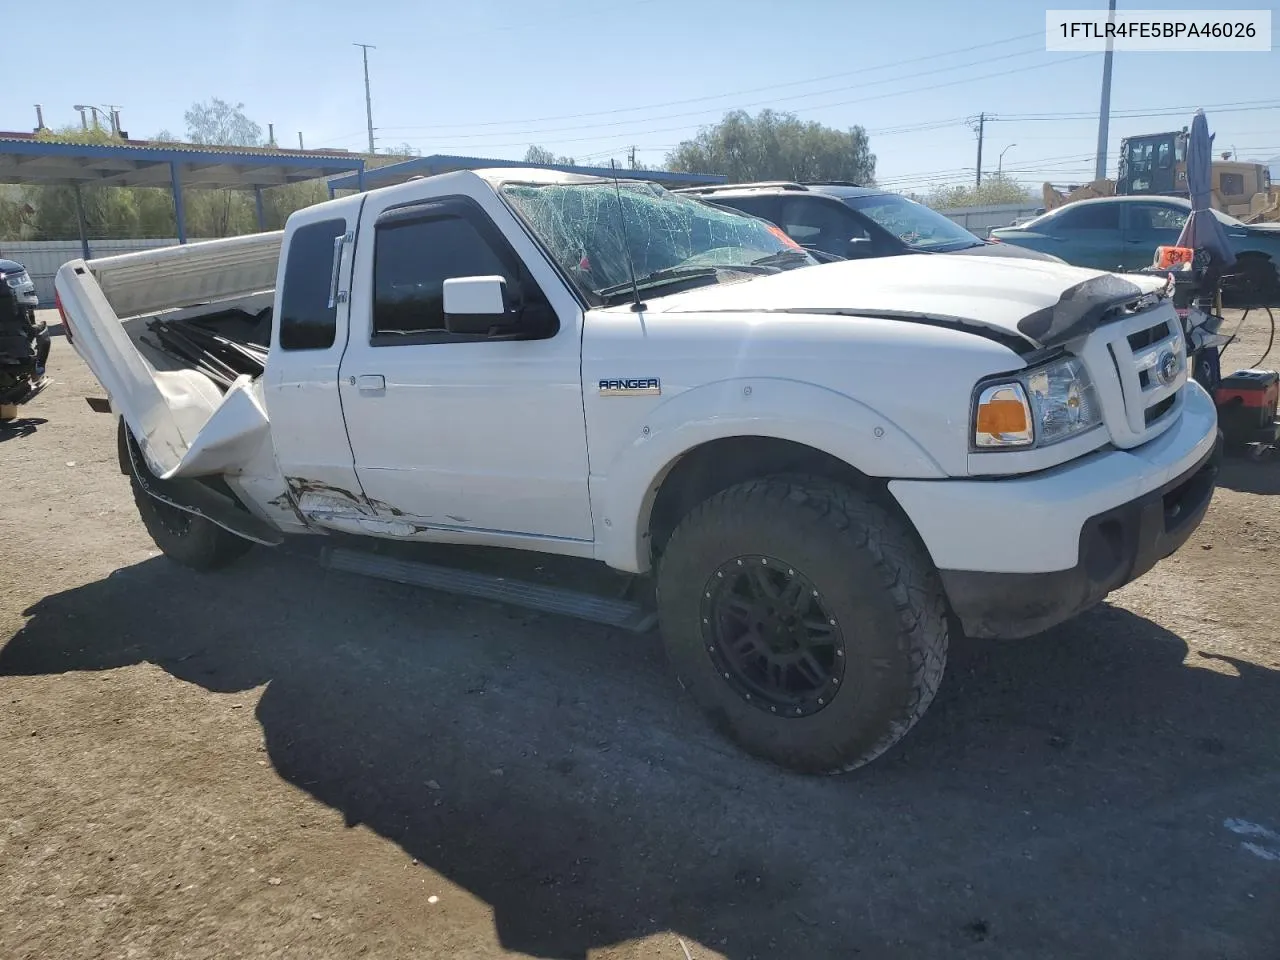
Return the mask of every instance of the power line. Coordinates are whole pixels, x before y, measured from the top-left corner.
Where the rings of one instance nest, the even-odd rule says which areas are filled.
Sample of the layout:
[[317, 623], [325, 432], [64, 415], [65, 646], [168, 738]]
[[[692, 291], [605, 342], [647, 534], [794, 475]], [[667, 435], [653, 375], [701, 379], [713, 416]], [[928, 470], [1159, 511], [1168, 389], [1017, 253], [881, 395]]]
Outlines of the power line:
[[[792, 87], [849, 76], [859, 75], [889, 68], [940, 59], [949, 56], [1041, 36], [1041, 31], [1035, 32], [905, 60], [899, 60], [854, 70], [711, 95], [654, 103], [638, 106], [575, 114], [466, 124], [391, 127], [383, 129], [442, 131], [493, 126], [505, 126], [616, 115], [622, 113], [684, 105]], [[645, 119], [667, 119], [665, 117]]]
[[[1058, 66], [1066, 63], [1093, 57], [1088, 53], [1040, 64], [985, 74], [870, 96], [809, 106], [814, 110], [848, 106], [946, 88], [950, 88], [963, 84]], [[615, 138], [617, 143], [624, 139], [628, 142], [636, 137], [662, 133], [687, 131], [692, 124], [684, 124], [678, 126], [658, 128], [641, 131], [630, 131]], [[596, 135], [556, 140], [557, 144], [594, 141], [598, 142], [608, 138]], [[482, 145], [487, 149], [496, 149], [525, 145], [527, 140], [513, 143], [489, 144]], [[427, 138], [410, 138], [410, 142]], [[540, 135], [536, 130], [533, 135]]]
[[[633, 124], [704, 116], [727, 109], [741, 109], [764, 106], [874, 87], [952, 71], [1044, 52], [1040, 47], [1034, 49], [916, 72], [906, 77], [890, 77], [869, 82], [737, 104], [727, 107], [713, 107], [676, 113], [562, 127], [513, 131], [502, 130], [486, 133], [461, 133], [443, 135], [451, 140], [480, 140], [491, 137], [514, 136], [546, 136], [551, 134], [621, 127], [627, 127]], [[431, 129], [418, 127], [383, 127], [383, 131]], [[1050, 63], [1041, 66], [1054, 65]]]

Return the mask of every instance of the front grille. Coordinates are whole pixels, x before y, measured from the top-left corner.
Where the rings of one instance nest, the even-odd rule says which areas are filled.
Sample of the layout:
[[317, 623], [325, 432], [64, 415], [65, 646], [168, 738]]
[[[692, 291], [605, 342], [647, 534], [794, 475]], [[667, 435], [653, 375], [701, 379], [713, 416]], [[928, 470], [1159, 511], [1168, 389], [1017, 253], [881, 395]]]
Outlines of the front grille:
[[1187, 376], [1186, 354], [1181, 323], [1169, 300], [1158, 300], [1144, 303], [1145, 309], [1119, 311], [1114, 321], [1097, 328], [1083, 349], [1094, 377], [1116, 378], [1103, 386], [1104, 417], [1115, 444], [1122, 448], [1134, 447], [1151, 439], [1167, 427], [1177, 410]]
[[1169, 334], [1166, 325], [1160, 324], [1127, 336], [1131, 350], [1137, 352], [1149, 346]]
[[1144, 416], [1145, 424], [1149, 426], [1159, 419], [1172, 408], [1175, 403], [1177, 398], [1177, 394], [1172, 394], [1148, 408], [1144, 411]]

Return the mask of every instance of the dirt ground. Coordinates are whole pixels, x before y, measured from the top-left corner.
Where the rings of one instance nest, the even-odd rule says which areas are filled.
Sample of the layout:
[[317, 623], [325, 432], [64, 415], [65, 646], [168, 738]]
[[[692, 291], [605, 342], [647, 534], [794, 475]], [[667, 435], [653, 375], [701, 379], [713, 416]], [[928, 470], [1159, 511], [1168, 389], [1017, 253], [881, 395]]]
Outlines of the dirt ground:
[[[86, 407], [98, 386], [59, 335], [51, 359], [52, 385], [0, 439], [0, 958], [425, 958], [697, 958], [1280, 958], [1280, 462], [1230, 462], [1204, 527], [1176, 556], [1074, 623], [1021, 643], [956, 642], [938, 700], [908, 740], [867, 769], [841, 778], [799, 779], [746, 759], [710, 732], [665, 674], [658, 640], [325, 571], [302, 554], [258, 549], [229, 571], [201, 577], [160, 557], [143, 530], [116, 462], [112, 421]], [[1225, 366], [1250, 364], [1266, 344], [1267, 328], [1253, 322]]]

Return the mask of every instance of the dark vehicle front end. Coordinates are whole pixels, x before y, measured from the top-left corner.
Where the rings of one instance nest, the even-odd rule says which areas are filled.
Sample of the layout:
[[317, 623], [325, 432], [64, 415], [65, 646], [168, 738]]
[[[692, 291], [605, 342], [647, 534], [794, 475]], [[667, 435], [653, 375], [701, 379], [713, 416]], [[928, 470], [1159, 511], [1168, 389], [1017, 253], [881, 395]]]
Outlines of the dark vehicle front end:
[[43, 382], [45, 366], [50, 348], [49, 332], [45, 324], [37, 321], [35, 314], [38, 298], [34, 285], [26, 269], [15, 261], [0, 259], [0, 406], [10, 406], [25, 402], [38, 391]]

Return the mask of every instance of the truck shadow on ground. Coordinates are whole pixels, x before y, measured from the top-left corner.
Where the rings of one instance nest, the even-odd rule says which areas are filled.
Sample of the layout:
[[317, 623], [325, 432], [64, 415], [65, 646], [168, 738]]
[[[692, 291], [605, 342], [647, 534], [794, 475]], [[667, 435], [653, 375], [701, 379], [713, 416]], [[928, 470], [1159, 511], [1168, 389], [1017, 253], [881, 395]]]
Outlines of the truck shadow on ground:
[[[282, 778], [382, 836], [492, 905], [502, 945], [538, 957], [583, 958], [589, 950], [668, 929], [734, 958], [964, 954], [986, 938], [1012, 949], [1076, 943], [1112, 923], [1104, 941], [1122, 953], [1184, 957], [1213, 918], [1202, 843], [1234, 847], [1212, 834], [1212, 791], [1265, 773], [1272, 781], [1253, 795], [1273, 812], [1280, 674], [1247, 662], [1191, 658], [1179, 637], [1122, 609], [1104, 606], [1070, 626], [1018, 645], [958, 641], [938, 701], [905, 743], [865, 771], [838, 778], [798, 778], [748, 760], [708, 731], [666, 676], [655, 637], [642, 638], [322, 571], [307, 560], [259, 553], [223, 575], [200, 577], [158, 558], [40, 601], [0, 655], [0, 675], [104, 670], [147, 662], [211, 691], [240, 691], [268, 684], [256, 708], [272, 763]], [[1260, 899], [1257, 918], [1235, 916], [1241, 944], [1274, 943], [1269, 910]], [[1119, 949], [1115, 930], [1134, 939]]]
[[1280, 451], [1274, 451], [1259, 459], [1235, 456], [1224, 459], [1218, 478], [1218, 485], [1239, 492], [1263, 495], [1273, 495], [1280, 494]]

